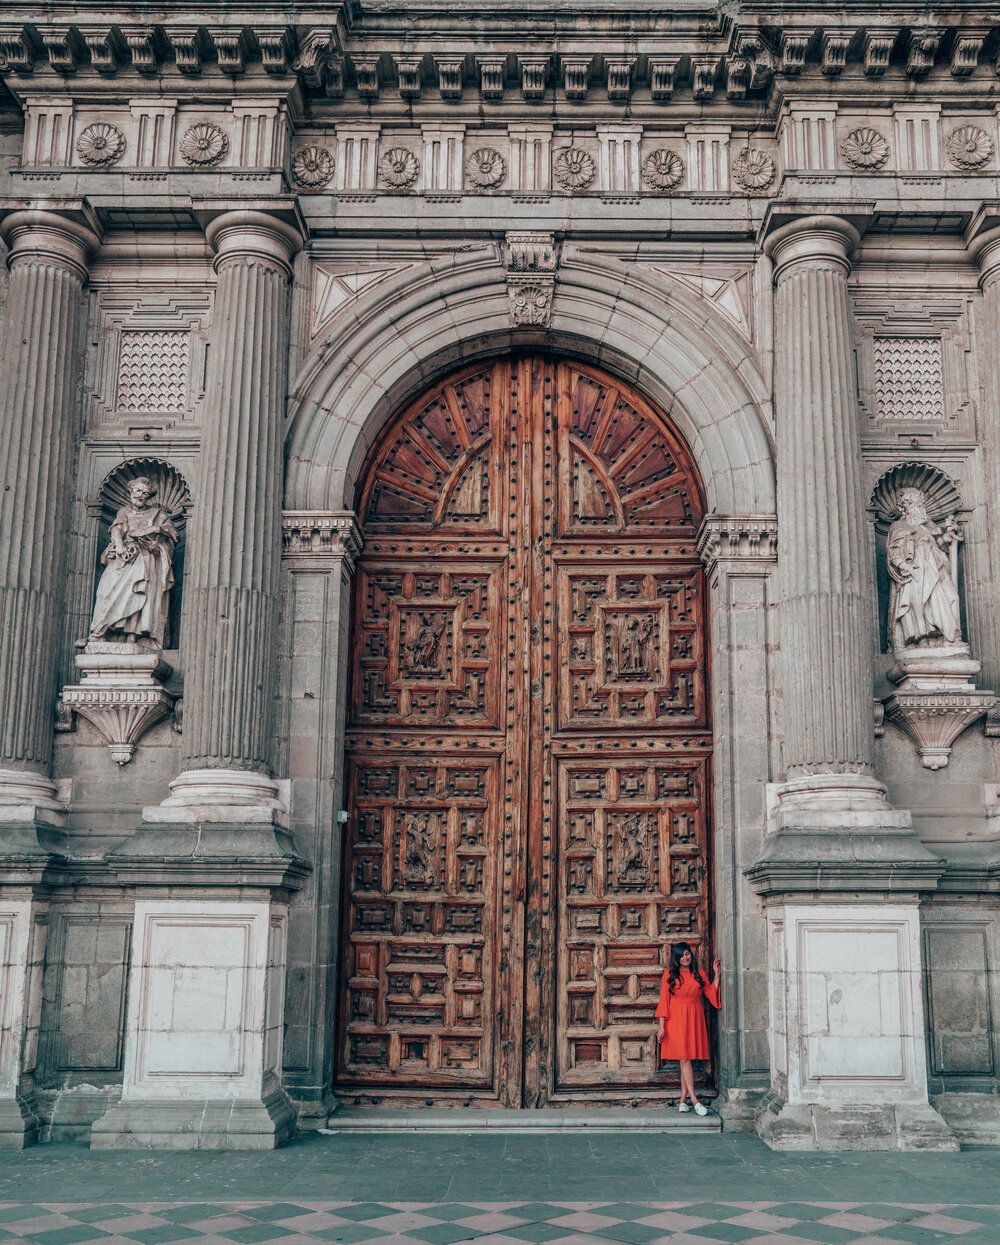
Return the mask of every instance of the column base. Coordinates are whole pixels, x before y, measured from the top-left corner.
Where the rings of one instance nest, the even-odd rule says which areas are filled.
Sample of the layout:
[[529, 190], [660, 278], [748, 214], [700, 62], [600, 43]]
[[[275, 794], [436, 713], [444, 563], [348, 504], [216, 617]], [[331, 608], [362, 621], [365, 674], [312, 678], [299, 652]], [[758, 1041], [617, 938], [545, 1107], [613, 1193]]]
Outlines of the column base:
[[66, 821], [66, 809], [64, 801], [59, 797], [55, 783], [44, 775], [31, 771], [0, 769], [0, 824], [4, 826], [3, 841], [8, 842], [7, 826], [15, 825], [62, 828]]
[[1000, 1095], [984, 1093], [964, 1092], [949, 1092], [932, 1096], [930, 1102], [946, 1121], [962, 1144], [1000, 1146]]
[[32, 1100], [19, 1095], [15, 1097], [0, 1097], [0, 1150], [20, 1150], [38, 1142], [40, 1123]]
[[204, 769], [181, 772], [170, 784], [170, 794], [161, 804], [143, 808], [143, 821], [158, 823], [182, 823], [186, 822], [233, 823], [273, 822], [288, 826], [288, 803], [281, 798], [281, 784], [259, 772], [230, 769]]
[[956, 1135], [938, 1112], [928, 1105], [919, 1103], [883, 1104], [834, 1103], [814, 1104], [792, 1104], [775, 1097], [757, 1118], [757, 1133], [771, 1149], [785, 1151], [922, 1151], [957, 1152], [960, 1148]]
[[289, 1141], [295, 1133], [296, 1115], [294, 1107], [283, 1090], [277, 1089], [259, 1102], [221, 1099], [187, 1102], [132, 1099], [115, 1104], [91, 1126], [90, 1149], [101, 1150], [140, 1149], [184, 1150], [272, 1150]]

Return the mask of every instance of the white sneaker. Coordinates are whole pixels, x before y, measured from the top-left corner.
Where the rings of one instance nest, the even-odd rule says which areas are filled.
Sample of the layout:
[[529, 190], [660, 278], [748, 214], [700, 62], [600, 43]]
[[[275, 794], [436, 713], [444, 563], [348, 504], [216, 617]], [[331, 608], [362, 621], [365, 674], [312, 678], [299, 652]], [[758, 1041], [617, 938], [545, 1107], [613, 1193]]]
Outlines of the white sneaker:
[[678, 1103], [678, 1111], [682, 1113], [690, 1112], [691, 1108], [690, 1104], [685, 1101]]
[[699, 1116], [706, 1116], [708, 1112], [707, 1108], [700, 1102], [696, 1102], [694, 1106], [695, 1113]]

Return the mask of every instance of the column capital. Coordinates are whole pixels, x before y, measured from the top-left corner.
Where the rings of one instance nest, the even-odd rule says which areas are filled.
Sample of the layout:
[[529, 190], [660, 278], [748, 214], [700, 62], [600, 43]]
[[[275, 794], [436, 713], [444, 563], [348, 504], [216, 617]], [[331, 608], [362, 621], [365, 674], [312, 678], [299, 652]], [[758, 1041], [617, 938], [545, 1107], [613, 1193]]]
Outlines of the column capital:
[[216, 271], [227, 262], [239, 259], [252, 258], [262, 262], [276, 264], [290, 277], [292, 257], [302, 246], [302, 234], [295, 226], [268, 212], [246, 209], [224, 211], [210, 220], [206, 227], [206, 239], [215, 252], [214, 266]]
[[353, 511], [286, 511], [282, 514], [282, 544], [283, 556], [286, 561], [307, 561], [313, 563], [330, 559], [338, 559], [346, 563], [349, 573], [353, 572], [363, 544], [363, 537], [357, 516]]
[[965, 234], [966, 246], [971, 259], [979, 265], [980, 273], [979, 284], [984, 289], [994, 284], [1000, 276], [1000, 202], [992, 201], [983, 203], [973, 217]]
[[733, 516], [710, 514], [703, 519], [697, 538], [697, 551], [710, 576], [719, 563], [732, 564], [731, 569], [737, 573], [754, 573], [775, 564], [777, 556], [777, 521], [775, 515]]
[[773, 261], [775, 283], [779, 282], [794, 265], [803, 262], [825, 262], [840, 265], [846, 274], [850, 272], [851, 258], [860, 240], [860, 230], [845, 217], [822, 213], [801, 216], [777, 227], [765, 237], [763, 244], [764, 253]]
[[101, 239], [95, 230], [65, 214], [43, 209], [24, 209], [9, 213], [0, 224], [0, 235], [8, 246], [7, 265], [11, 267], [20, 262], [39, 260], [58, 265], [70, 271], [85, 284], [89, 274], [89, 266], [92, 255], [99, 248]]

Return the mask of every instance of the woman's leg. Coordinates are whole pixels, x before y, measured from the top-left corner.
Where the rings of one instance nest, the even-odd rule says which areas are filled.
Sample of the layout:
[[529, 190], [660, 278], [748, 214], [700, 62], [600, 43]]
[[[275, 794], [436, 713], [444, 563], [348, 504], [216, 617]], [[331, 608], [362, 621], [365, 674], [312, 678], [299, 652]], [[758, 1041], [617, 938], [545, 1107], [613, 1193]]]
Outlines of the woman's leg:
[[690, 1060], [680, 1060], [681, 1092], [680, 1100], [682, 1103], [689, 1094], [693, 1104], [695, 1100], [693, 1082], [692, 1064]]

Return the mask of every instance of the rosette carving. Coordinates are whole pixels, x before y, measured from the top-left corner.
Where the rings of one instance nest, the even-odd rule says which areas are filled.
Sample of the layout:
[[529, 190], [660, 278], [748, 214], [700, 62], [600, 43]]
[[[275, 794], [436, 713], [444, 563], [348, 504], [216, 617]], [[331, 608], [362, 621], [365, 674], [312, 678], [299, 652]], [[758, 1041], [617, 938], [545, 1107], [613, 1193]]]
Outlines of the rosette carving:
[[863, 169], [871, 169], [882, 168], [889, 156], [889, 146], [882, 134], [870, 127], [859, 127], [846, 136], [841, 144], [841, 152], [846, 162], [854, 168]]
[[334, 161], [329, 151], [321, 146], [308, 146], [299, 150], [293, 158], [291, 169], [294, 180], [301, 185], [309, 187], [320, 187], [326, 185], [334, 174]]
[[88, 164], [95, 166], [104, 166], [113, 164], [119, 160], [124, 153], [126, 144], [125, 136], [117, 126], [109, 123], [95, 123], [85, 128], [77, 138], [76, 148], [81, 158]]
[[596, 175], [595, 162], [587, 152], [577, 148], [566, 148], [557, 156], [554, 166], [554, 175], [557, 181], [563, 188], [571, 191], [585, 189], [590, 186]]
[[763, 150], [747, 147], [742, 150], [733, 165], [732, 170], [734, 179], [739, 185], [748, 190], [759, 190], [770, 186], [775, 177], [776, 169], [773, 159]]
[[683, 160], [678, 154], [668, 149], [662, 148], [649, 153], [642, 162], [641, 173], [643, 181], [651, 188], [661, 190], [671, 189], [678, 185], [683, 176], [684, 170]]
[[485, 147], [476, 150], [469, 156], [466, 167], [466, 171], [469, 182], [474, 186], [485, 189], [496, 187], [503, 183], [507, 172], [507, 164], [500, 152], [492, 148]]
[[189, 128], [180, 141], [179, 150], [182, 157], [187, 164], [201, 166], [210, 166], [218, 163], [225, 155], [229, 146], [228, 135], [219, 127], [210, 123], [201, 123]]
[[992, 140], [985, 130], [972, 124], [956, 128], [948, 135], [945, 145], [948, 157], [957, 167], [970, 169], [979, 168], [991, 158], [994, 149]]
[[419, 162], [414, 152], [402, 147], [395, 147], [386, 151], [380, 159], [378, 169], [380, 179], [386, 184], [394, 188], [399, 189], [411, 187], [415, 182], [419, 173]]

